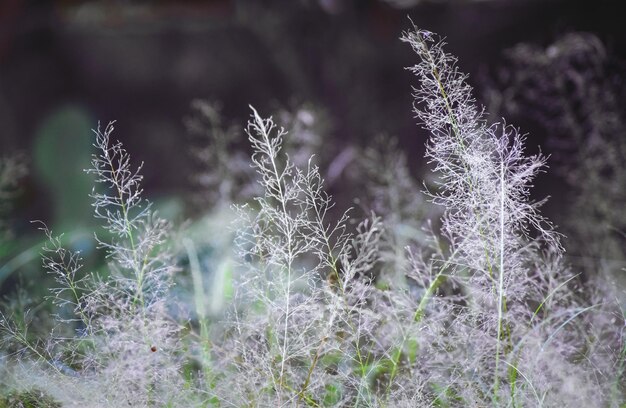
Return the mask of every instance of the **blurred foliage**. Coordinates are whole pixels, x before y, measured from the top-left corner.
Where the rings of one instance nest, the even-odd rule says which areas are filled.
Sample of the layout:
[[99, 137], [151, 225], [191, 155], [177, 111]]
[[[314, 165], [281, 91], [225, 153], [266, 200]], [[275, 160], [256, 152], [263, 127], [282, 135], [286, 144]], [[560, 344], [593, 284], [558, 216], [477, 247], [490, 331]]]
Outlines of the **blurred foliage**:
[[34, 162], [34, 170], [37, 176], [45, 185], [50, 197], [50, 204], [54, 210], [54, 224], [65, 230], [81, 225], [91, 224], [91, 209], [89, 195], [93, 181], [91, 176], [84, 174], [83, 170], [90, 166], [93, 120], [88, 113], [79, 107], [71, 106], [66, 106], [55, 111], [43, 121], [37, 133], [33, 150]]
[[61, 404], [38, 390], [28, 390], [30, 391], [13, 392], [9, 393], [5, 398], [0, 397], [0, 408], [61, 408]]

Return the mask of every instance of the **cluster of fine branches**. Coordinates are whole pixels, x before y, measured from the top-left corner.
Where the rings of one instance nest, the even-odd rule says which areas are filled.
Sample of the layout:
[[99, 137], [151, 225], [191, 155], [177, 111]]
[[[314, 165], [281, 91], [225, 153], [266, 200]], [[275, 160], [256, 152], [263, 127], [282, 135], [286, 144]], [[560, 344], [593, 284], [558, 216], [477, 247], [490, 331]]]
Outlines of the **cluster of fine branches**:
[[56, 399], [78, 405], [100, 406], [127, 405], [132, 406], [163, 405], [175, 399], [184, 400], [177, 357], [177, 326], [168, 319], [166, 293], [171, 281], [174, 264], [165, 245], [168, 232], [167, 223], [155, 215], [141, 197], [141, 174], [131, 166], [130, 157], [119, 142], [112, 141], [113, 123], [109, 123], [104, 129], [96, 129], [92, 167], [87, 172], [94, 175], [98, 185], [92, 194], [95, 217], [103, 221], [106, 240], [96, 236], [97, 244], [107, 252], [108, 268], [107, 272], [86, 274], [82, 270], [82, 254], [63, 248], [62, 237], [55, 237], [44, 224], [42, 228], [49, 241], [43, 249], [43, 268], [54, 277], [58, 286], [51, 291], [53, 303], [58, 307], [55, 329], [45, 341], [34, 341], [28, 336], [28, 324], [18, 324], [8, 316], [1, 315], [0, 326], [5, 334], [4, 339], [16, 353], [17, 360], [10, 362], [19, 389], [42, 389]]
[[[59, 284], [51, 293], [57, 311], [55, 328], [47, 339], [34, 340], [29, 333], [28, 318], [16, 319], [7, 313], [0, 315], [4, 344], [0, 382], [15, 391], [8, 399], [29, 398], [40, 391], [67, 406], [215, 406], [219, 407], [352, 406], [356, 407], [577, 406], [621, 406], [625, 399], [624, 314], [584, 288], [578, 272], [564, 261], [561, 237], [538, 211], [543, 201], [532, 202], [529, 191], [535, 177], [545, 169], [545, 156], [525, 154], [524, 137], [507, 123], [490, 124], [454, 58], [444, 52], [444, 44], [435, 34], [414, 28], [401, 36], [418, 56], [417, 64], [407, 69], [416, 75], [414, 113], [430, 135], [426, 154], [436, 174], [424, 196], [410, 175], [406, 156], [387, 138], [362, 151], [348, 148], [327, 166], [336, 172], [358, 161], [361, 174], [368, 177], [371, 214], [359, 221], [352, 210], [337, 213], [310, 148], [323, 145], [314, 133], [307, 133], [315, 120], [308, 109], [293, 115], [284, 114], [297, 137], [253, 109], [245, 131], [252, 150], [251, 171], [242, 168], [240, 156], [232, 154], [238, 132], [222, 126], [217, 106], [195, 101], [196, 115], [186, 122], [194, 134], [212, 139], [212, 147], [197, 154], [200, 164], [215, 163], [215, 173], [204, 173], [196, 182], [212, 190], [205, 199], [218, 207], [217, 217], [225, 217], [227, 203], [236, 215], [232, 257], [223, 253], [225, 238], [201, 238], [197, 235], [228, 237], [219, 222], [205, 223], [182, 238], [179, 257], [169, 243], [171, 229], [142, 198], [140, 167], [135, 169], [121, 144], [111, 140], [112, 124], [95, 131], [95, 154], [89, 172], [98, 183], [92, 194], [95, 217], [103, 222], [104, 231], [95, 238], [107, 255], [108, 269], [91, 273], [83, 271], [81, 254], [64, 248], [62, 239], [42, 226], [49, 242], [43, 250], [44, 268]], [[171, 291], [174, 281], [192, 290]], [[208, 273], [214, 287], [206, 287]]]
[[[545, 159], [539, 155], [523, 156], [523, 139], [514, 128], [502, 124], [488, 125], [485, 114], [475, 104], [465, 77], [457, 68], [455, 58], [442, 51], [443, 43], [431, 33], [415, 29], [402, 37], [421, 58], [421, 63], [409, 68], [421, 79], [415, 90], [415, 114], [432, 134], [427, 153], [440, 175], [440, 188], [432, 196], [435, 202], [444, 206], [445, 212], [442, 222], [442, 234], [448, 241], [447, 254], [435, 264], [426, 264], [428, 268], [436, 267], [436, 278], [427, 289], [427, 296], [446, 282], [455, 296], [452, 327], [467, 334], [466, 341], [459, 339], [451, 343], [464, 346], [457, 350], [464, 358], [454, 355], [450, 364], [462, 373], [458, 378], [466, 384], [454, 391], [474, 400], [485, 394], [497, 403], [545, 404], [570, 401], [573, 405], [578, 398], [589, 397], [595, 402], [603, 385], [597, 381], [594, 367], [579, 363], [569, 366], [572, 360], [592, 360], [596, 357], [587, 353], [576, 317], [594, 307], [578, 303], [572, 296], [574, 277], [562, 264], [558, 236], [537, 210], [539, 204], [529, 201], [528, 189], [532, 180], [543, 167]], [[565, 383], [578, 382], [576, 389], [568, 389]], [[587, 393], [582, 391], [585, 384], [595, 383]], [[447, 356], [444, 351], [436, 356]], [[458, 366], [462, 360], [466, 367]]]

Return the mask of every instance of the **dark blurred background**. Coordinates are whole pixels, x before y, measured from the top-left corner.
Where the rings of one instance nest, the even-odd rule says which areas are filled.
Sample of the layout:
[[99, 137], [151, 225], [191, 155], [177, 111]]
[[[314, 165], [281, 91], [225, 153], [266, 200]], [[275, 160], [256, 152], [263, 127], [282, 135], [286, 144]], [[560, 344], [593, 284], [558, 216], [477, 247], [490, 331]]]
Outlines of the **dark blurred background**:
[[[80, 170], [89, 166], [92, 132], [99, 121], [117, 120], [115, 137], [122, 141], [137, 163], [144, 161], [145, 189], [149, 198], [185, 197], [191, 188], [187, 138], [182, 118], [189, 113], [189, 103], [195, 98], [208, 98], [222, 102], [225, 122], [245, 124], [251, 103], [264, 115], [306, 102], [325, 108], [332, 126], [330, 141], [323, 148], [338, 151], [346, 144], [364, 145], [381, 131], [398, 137], [414, 168], [422, 167], [425, 137], [411, 114], [411, 86], [416, 80], [402, 68], [417, 62], [409, 47], [397, 40], [403, 30], [410, 28], [409, 16], [417, 26], [447, 37], [447, 51], [458, 56], [461, 69], [468, 73], [480, 99], [481, 80], [500, 62], [503, 50], [523, 41], [546, 45], [565, 32], [578, 31], [594, 32], [617, 58], [626, 57], [626, 25], [623, 20], [623, 1], [591, 0], [436, 0], [345, 0], [65, 1], [0, 0], [0, 150], [3, 156], [23, 152], [30, 170], [13, 210], [13, 229], [19, 234], [36, 232], [29, 220], [42, 219], [61, 231], [73, 230], [92, 218], [88, 195], [92, 183]], [[558, 180], [539, 187], [539, 193], [558, 190]], [[542, 135], [529, 135], [529, 145], [542, 144]]]

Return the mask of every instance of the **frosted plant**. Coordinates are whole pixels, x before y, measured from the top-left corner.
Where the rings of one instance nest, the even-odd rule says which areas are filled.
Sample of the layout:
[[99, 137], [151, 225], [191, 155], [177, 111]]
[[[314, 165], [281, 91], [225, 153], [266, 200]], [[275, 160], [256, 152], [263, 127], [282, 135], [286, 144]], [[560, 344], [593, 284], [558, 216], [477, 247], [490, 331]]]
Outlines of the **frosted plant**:
[[140, 167], [134, 171], [130, 164], [130, 157], [121, 144], [110, 140], [113, 127], [111, 122], [103, 131], [97, 129], [95, 145], [99, 152], [93, 156], [92, 168], [86, 171], [96, 176], [96, 182], [104, 184], [106, 191], [92, 193], [96, 217], [104, 221], [104, 228], [112, 237], [110, 241], [97, 240], [108, 253], [111, 278], [104, 280], [98, 279], [94, 290], [84, 299], [87, 308], [92, 314], [101, 315], [95, 329], [106, 338], [97, 353], [111, 358], [112, 362], [107, 361], [104, 365], [106, 375], [111, 375], [114, 383], [111, 392], [130, 387], [128, 398], [133, 398], [140, 403], [148, 402], [153, 394], [161, 399], [159, 389], [172, 391], [179, 380], [175, 355], [177, 351], [176, 326], [171, 324], [167, 316], [167, 293], [174, 270], [174, 263], [165, 246], [169, 226], [166, 221], [158, 217], [142, 199]]
[[[109, 273], [105, 276], [97, 274], [84, 275], [81, 271], [82, 261], [80, 254], [63, 249], [60, 240], [43, 226], [50, 243], [44, 248], [43, 258], [44, 268], [55, 277], [58, 287], [52, 290], [52, 300], [59, 308], [58, 327], [45, 342], [32, 343], [27, 336], [27, 327], [17, 326], [4, 316], [1, 321], [3, 331], [22, 351], [16, 364], [23, 364], [24, 355], [31, 356], [29, 378], [22, 381], [44, 391], [61, 402], [87, 404], [91, 406], [108, 406], [115, 404], [138, 406], [169, 404], [185, 406], [186, 396], [182, 390], [182, 378], [179, 373], [177, 325], [171, 323], [167, 313], [167, 296], [174, 264], [165, 246], [168, 227], [165, 221], [158, 218], [141, 197], [140, 171], [131, 167], [129, 156], [120, 143], [109, 140], [114, 127], [111, 122], [104, 130], [96, 129], [94, 145], [99, 152], [93, 156], [92, 168], [88, 170], [105, 189], [93, 191], [95, 216], [103, 221], [110, 240], [97, 238], [100, 247], [106, 250], [109, 261]], [[86, 391], [78, 396], [72, 393], [79, 386]], [[76, 329], [74, 336], [66, 332]]]
[[[626, 142], [623, 136], [626, 131], [626, 119], [620, 105], [623, 101], [623, 90], [615, 62], [597, 37], [586, 33], [571, 33], [563, 36], [546, 48], [521, 43], [505, 53], [507, 65], [499, 68], [499, 83], [491, 85], [488, 94], [492, 108], [523, 118], [528, 116], [541, 124], [548, 133], [548, 140], [560, 165], [560, 171], [572, 190], [570, 204], [566, 213], [565, 226], [570, 235], [567, 244], [569, 251], [568, 261], [586, 275], [586, 296], [599, 306], [588, 316], [589, 358], [609, 379], [607, 383], [618, 384], [623, 381], [626, 344], [623, 331], [617, 328], [624, 326], [626, 306], [626, 281], [623, 269], [626, 262], [623, 209], [626, 202]], [[614, 404], [624, 387], [613, 386], [611, 392]]]
[[[442, 362], [449, 379], [442, 381], [448, 394], [465, 401], [480, 405], [488, 403], [537, 404], [588, 398], [589, 403], [597, 403], [601, 391], [575, 394], [576, 387], [559, 386], [565, 379], [561, 370], [570, 370], [581, 384], [590, 381], [594, 367], [567, 365], [564, 361], [547, 377], [545, 362], [572, 359], [583, 346], [574, 339], [582, 339], [576, 317], [590, 310], [560, 296], [573, 278], [563, 268], [551, 266], [560, 262], [561, 250], [558, 237], [547, 220], [540, 215], [537, 208], [540, 203], [532, 203], [527, 195], [531, 181], [544, 166], [545, 158], [539, 155], [527, 156], [523, 154], [524, 140], [517, 130], [504, 124], [487, 125], [486, 114], [476, 106], [465, 76], [457, 68], [456, 59], [443, 51], [443, 44], [433, 33], [415, 29], [402, 37], [421, 58], [420, 63], [408, 69], [420, 78], [420, 85], [414, 89], [416, 116], [432, 134], [426, 153], [440, 176], [439, 191], [432, 194], [433, 201], [446, 209], [442, 222], [442, 233], [450, 246], [443, 255], [417, 265], [424, 271], [437, 271], [426, 288], [416, 314], [416, 320], [428, 319], [428, 305], [437, 291], [450, 294], [454, 301], [452, 308], [454, 319], [447, 323], [449, 336], [444, 349], [451, 360]], [[560, 302], [548, 311], [549, 301], [556, 295]], [[440, 301], [433, 308], [445, 307]]]
[[525, 261], [524, 241], [531, 242], [529, 228], [533, 228], [548, 245], [558, 248], [558, 241], [550, 226], [528, 199], [528, 184], [545, 163], [542, 156], [523, 157], [523, 139], [516, 130], [505, 125], [488, 126], [483, 113], [476, 108], [464, 75], [458, 71], [454, 57], [444, 53], [441, 42], [436, 42], [432, 33], [417, 30], [407, 33], [402, 37], [422, 59], [420, 63], [408, 69], [420, 78], [420, 86], [414, 89], [416, 102], [415, 113], [422, 123], [432, 134], [427, 153], [440, 177], [439, 186], [440, 192], [432, 195], [434, 202], [445, 207], [442, 230], [449, 241], [455, 258], [454, 265], [445, 265], [452, 270], [471, 269], [470, 281], [485, 292], [486, 298], [491, 293], [496, 295], [498, 310], [502, 312], [505, 288]]
[[274, 349], [277, 367], [272, 367], [272, 362], [266, 362], [273, 386], [278, 395], [278, 399], [282, 404], [285, 385], [289, 387], [287, 377], [291, 359], [296, 359], [295, 351], [304, 350], [308, 346], [301, 335], [312, 329], [313, 321], [303, 318], [303, 313], [314, 309], [314, 305], [310, 303], [315, 297], [309, 296], [311, 277], [298, 267], [297, 260], [313, 249], [313, 243], [302, 234], [307, 222], [307, 216], [301, 196], [301, 173], [294, 174], [294, 168], [288, 161], [282, 169], [278, 167], [278, 155], [284, 132], [279, 129], [276, 137], [270, 136], [275, 127], [271, 120], [262, 120], [254, 110], [254, 120], [249, 123], [248, 132], [249, 138], [254, 150], [252, 160], [261, 177], [260, 183], [264, 187], [265, 197], [258, 199], [259, 211], [256, 217], [248, 223], [255, 229], [249, 243], [253, 245], [250, 253], [263, 260], [262, 269], [258, 271], [263, 295], [270, 303], [270, 315], [267, 322], [274, 344], [268, 344], [269, 350]]
[[242, 259], [246, 261], [237, 280], [236, 308], [233, 318], [235, 336], [222, 348], [233, 350], [234, 356], [222, 356], [235, 362], [235, 371], [225, 376], [228, 385], [236, 383], [240, 388], [236, 394], [228, 394], [233, 400], [223, 399], [228, 404], [274, 405], [317, 404], [323, 400], [348, 401], [361, 398], [359, 391], [369, 387], [360, 374], [355, 379], [352, 371], [339, 373], [337, 365], [331, 372], [328, 365], [346, 364], [353, 367], [352, 352], [362, 347], [362, 336], [368, 335], [375, 319], [361, 313], [370, 288], [367, 277], [378, 259], [377, 248], [382, 226], [376, 217], [360, 224], [355, 235], [346, 233], [347, 214], [334, 222], [329, 221], [328, 212], [333, 205], [330, 197], [323, 190], [323, 182], [317, 167], [309, 162], [305, 169], [295, 167], [288, 157], [279, 157], [285, 133], [283, 129], [278, 129], [271, 119], [262, 119], [254, 110], [247, 131], [253, 150], [252, 162], [260, 177], [259, 183], [264, 187], [264, 195], [256, 198], [256, 204], [239, 207], [242, 226], [237, 237]]
[[[277, 191], [263, 200], [257, 199], [257, 203], [265, 203], [257, 217], [253, 217], [245, 211], [241, 210], [243, 230], [239, 234], [239, 240], [241, 244], [249, 238], [246, 234], [248, 227], [261, 235], [261, 228], [273, 229], [279, 219], [278, 214], [293, 215], [294, 219], [279, 226], [279, 231], [262, 231], [272, 236], [268, 238], [272, 242], [278, 232], [287, 233], [294, 245], [313, 240], [302, 249], [296, 249], [293, 257], [279, 258], [282, 242], [272, 243], [273, 249], [268, 251], [277, 257], [271, 261], [273, 268], [281, 268], [277, 265], [288, 265], [287, 271], [302, 274], [312, 261], [318, 258], [319, 265], [305, 271], [318, 282], [326, 278], [329, 269], [337, 269], [338, 255], [342, 250], [339, 246], [347, 247], [347, 239], [344, 235], [346, 217], [342, 218], [328, 237], [315, 238], [317, 233], [305, 230], [315, 227], [321, 235], [327, 234], [320, 223], [324, 222], [332, 205], [330, 198], [323, 193], [321, 176], [317, 167], [312, 164], [311, 156], [321, 143], [324, 124], [316, 110], [309, 107], [300, 107], [293, 112], [280, 111], [278, 115], [290, 131], [290, 138], [283, 143], [283, 129], [275, 136], [270, 134], [275, 129], [271, 126], [266, 130], [268, 134], [253, 144], [254, 155], [252, 168], [276, 180], [274, 187], [263, 183], [264, 179], [254, 187], [235, 182], [229, 184], [233, 194], [222, 197], [224, 203], [230, 200], [239, 201], [247, 195], [241, 193], [243, 189], [249, 193], [257, 191], [259, 196], [265, 190], [269, 191], [277, 186], [284, 189], [284, 197]], [[203, 132], [213, 140], [212, 149], [206, 149], [215, 160], [205, 163], [213, 180], [229, 183], [228, 177], [239, 172], [232, 168], [232, 158], [237, 156], [228, 150], [237, 149], [235, 132], [231, 132], [227, 143], [219, 143], [224, 137], [217, 110], [205, 103], [195, 102], [195, 107], [199, 109], [199, 117], [187, 123], [194, 126], [196, 133]], [[198, 256], [198, 241], [193, 242], [186, 240], [185, 246], [189, 256], [194, 283], [194, 297], [198, 319], [208, 322], [205, 310], [208, 296], [198, 293], [197, 287], [202, 287], [205, 280], [201, 273], [215, 263]], [[271, 292], [274, 297], [272, 303], [268, 305], [262, 298], [256, 303], [270, 310], [281, 307], [280, 301], [290, 302], [292, 290], [289, 286], [284, 290], [287, 294], [280, 298], [281, 293]], [[253, 288], [265, 287], [275, 290], [281, 286], [274, 282], [265, 282], [259, 279], [264, 276], [269, 279], [269, 274], [253, 277], [254, 281], [235, 289], [239, 292]], [[200, 329], [207, 334], [211, 331], [215, 337], [228, 330], [228, 325], [212, 321], [210, 330]], [[284, 169], [284, 174], [279, 175], [268, 173], [272, 168], [259, 168], [270, 155], [274, 169]], [[286, 204], [287, 213], [284, 209], [278, 213], [270, 210], [277, 200]], [[257, 127], [253, 127], [251, 123], [247, 130], [248, 137], [262, 130], [264, 125], [256, 123]], [[295, 294], [300, 296], [302, 288], [298, 285], [307, 280], [301, 277], [295, 279]], [[246, 299], [242, 303], [250, 303], [248, 293], [236, 296], [236, 300]], [[263, 151], [262, 144], [276, 138], [276, 146], [267, 146]], [[282, 330], [283, 337], [296, 329]], [[288, 338], [281, 346], [285, 347], [291, 342]], [[258, 252], [255, 256], [251, 251], [247, 256], [256, 259]], [[223, 218], [228, 215], [221, 210], [219, 217]], [[285, 278], [281, 273], [277, 273], [278, 280]], [[212, 288], [213, 298], [218, 288]], [[317, 212], [316, 218], [313, 222], [313, 212]], [[310, 341], [319, 341], [318, 335]], [[287, 371], [286, 362], [281, 370]], [[326, 259], [321, 255], [327, 251]], [[249, 174], [250, 170], [239, 173]], [[258, 388], [255, 384], [248, 388]], [[293, 311], [287, 302], [290, 313]], [[252, 245], [256, 246], [259, 242], [255, 241]], [[283, 350], [282, 355], [286, 355], [287, 351]], [[199, 326], [207, 326], [201, 322]], [[306, 384], [307, 388], [314, 385]], [[333, 252], [332, 257], [328, 252]], [[222, 170], [220, 174], [220, 162]]]
[[94, 146], [98, 149], [98, 153], [93, 155], [92, 168], [85, 171], [96, 176], [96, 182], [104, 185], [106, 189], [103, 193], [95, 189], [92, 194], [95, 217], [104, 221], [104, 228], [112, 237], [111, 242], [98, 239], [99, 246], [105, 249], [110, 259], [114, 261], [111, 265], [118, 274], [113, 274], [123, 290], [127, 291], [129, 300], [138, 305], [149, 309], [152, 304], [160, 299], [160, 295], [166, 291], [171, 281], [172, 267], [165, 251], [159, 251], [167, 233], [168, 226], [166, 221], [157, 217], [150, 209], [150, 203], [144, 202], [142, 198], [140, 167], [135, 170], [130, 166], [130, 157], [120, 142], [111, 142], [110, 137], [113, 130], [112, 122], [102, 132], [98, 127]]

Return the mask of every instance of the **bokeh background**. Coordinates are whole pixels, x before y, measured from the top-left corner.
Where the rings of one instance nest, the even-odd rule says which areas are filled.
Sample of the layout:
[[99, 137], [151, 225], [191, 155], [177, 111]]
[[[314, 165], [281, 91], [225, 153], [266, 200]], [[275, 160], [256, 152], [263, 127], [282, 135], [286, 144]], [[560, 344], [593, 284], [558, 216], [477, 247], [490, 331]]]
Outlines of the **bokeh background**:
[[[501, 62], [504, 50], [524, 41], [545, 46], [566, 32], [583, 31], [597, 34], [616, 61], [626, 58], [626, 25], [623, 21], [623, 1], [593, 0], [439, 0], [348, 0], [62, 1], [32, 2], [21, 0], [0, 0], [0, 151], [3, 156], [21, 154], [28, 168], [10, 212], [9, 223], [14, 239], [1, 253], [0, 294], [9, 292], [18, 284], [27, 285], [41, 275], [37, 251], [43, 237], [31, 220], [42, 220], [56, 232], [74, 233], [92, 249], [90, 227], [93, 223], [90, 202], [91, 180], [81, 170], [89, 166], [93, 129], [99, 121], [117, 120], [115, 137], [122, 141], [137, 163], [144, 162], [145, 193], [168, 216], [181, 220], [191, 216], [186, 203], [194, 189], [188, 139], [183, 119], [190, 111], [190, 102], [199, 97], [221, 102], [225, 123], [245, 125], [251, 104], [265, 115], [306, 103], [322, 108], [330, 125], [324, 150], [338, 153], [347, 145], [365, 146], [380, 132], [398, 137], [401, 148], [406, 151], [417, 178], [425, 165], [423, 154], [426, 134], [418, 128], [411, 112], [413, 76], [403, 68], [416, 62], [413, 52], [398, 40], [402, 31], [410, 27], [410, 22], [447, 37], [447, 51], [457, 56], [481, 100], [490, 76]], [[566, 187], [557, 176], [544, 176], [537, 182], [536, 195], [555, 195], [545, 211], [557, 218], [563, 202], [559, 200]], [[530, 133], [529, 145], [542, 145], [546, 136], [542, 129], [522, 117], [517, 124]]]

